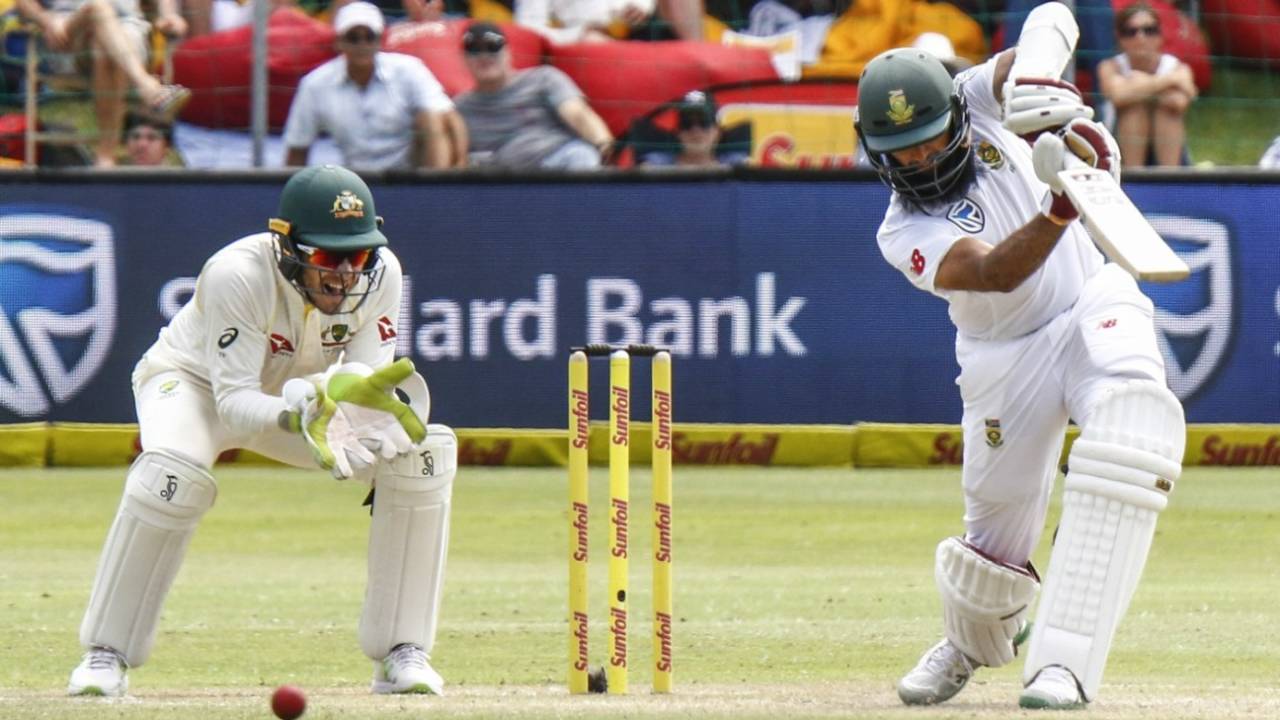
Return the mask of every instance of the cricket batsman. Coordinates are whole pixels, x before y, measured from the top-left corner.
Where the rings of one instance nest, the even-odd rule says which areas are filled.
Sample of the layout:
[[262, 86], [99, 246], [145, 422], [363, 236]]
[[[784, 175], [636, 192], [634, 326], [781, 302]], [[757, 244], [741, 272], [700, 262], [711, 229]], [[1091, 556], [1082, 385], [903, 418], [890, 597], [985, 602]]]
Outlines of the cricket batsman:
[[[958, 694], [979, 667], [1010, 664], [1026, 638], [1022, 708], [1079, 708], [1097, 697], [1112, 640], [1137, 586], [1153, 537], [1155, 524], [1181, 471], [1185, 440], [1184, 412], [1167, 384], [1154, 329], [1152, 304], [1125, 270], [1103, 261], [1056, 176], [1076, 160], [1120, 176], [1117, 144], [1062, 75], [1080, 34], [1070, 10], [1055, 1], [1037, 7], [1027, 19], [1016, 47], [952, 79], [938, 59], [918, 49], [895, 49], [873, 58], [861, 76], [855, 124], [863, 150], [893, 195], [876, 238], [884, 258], [917, 288], [946, 300], [955, 329], [963, 430], [964, 534], [943, 540], [936, 549], [935, 580], [941, 596], [944, 635], [898, 683], [898, 695], [906, 705], [940, 704]], [[1041, 537], [1069, 419], [1082, 429], [1069, 455], [1061, 520], [1043, 584], [1029, 560]], [[1028, 621], [1038, 593], [1037, 621]]]
[[[368, 584], [358, 633], [362, 649], [374, 662], [373, 693], [443, 693], [443, 680], [428, 661], [435, 634], [447, 545], [451, 491], [456, 469], [456, 438], [450, 427], [428, 423], [428, 389], [407, 358], [393, 362], [402, 284], [401, 266], [387, 244], [369, 187], [351, 170], [328, 165], [299, 170], [285, 185], [267, 231], [241, 238], [212, 255], [200, 272], [193, 297], [172, 320], [136, 366], [132, 379], [143, 449], [126, 475], [122, 499], [104, 546], [79, 636], [86, 653], [69, 678], [68, 694], [119, 696], [127, 693], [127, 668], [143, 665], [152, 650], [161, 609], [199, 521], [215, 502], [218, 486], [211, 472], [215, 459], [226, 449], [245, 448], [297, 467], [324, 468], [340, 479], [358, 477], [374, 486], [368, 553]], [[398, 387], [411, 401], [405, 402], [392, 392]]]

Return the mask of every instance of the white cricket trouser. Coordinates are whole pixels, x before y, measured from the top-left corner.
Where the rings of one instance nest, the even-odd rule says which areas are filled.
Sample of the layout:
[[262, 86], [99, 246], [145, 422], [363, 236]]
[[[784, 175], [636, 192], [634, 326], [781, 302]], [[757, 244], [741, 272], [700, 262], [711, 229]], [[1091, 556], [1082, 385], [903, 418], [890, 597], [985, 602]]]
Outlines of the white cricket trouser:
[[1085, 284], [1077, 304], [1037, 331], [1012, 340], [979, 341], [959, 336], [956, 355], [962, 372], [957, 380], [963, 401], [965, 523], [968, 541], [989, 555], [1014, 566], [1027, 563], [1042, 533], [1069, 417], [1081, 425], [1103, 392], [1126, 379], [1145, 378], [1165, 384], [1164, 363], [1156, 342], [1152, 302], [1141, 293], [1135, 281], [1117, 265], [1108, 264]]
[[318, 467], [302, 436], [273, 427], [257, 434], [236, 434], [223, 424], [216, 411], [216, 402], [206, 381], [179, 370], [159, 372], [134, 388], [142, 450], [171, 450], [211, 470], [220, 453], [233, 449], [247, 449], [295, 467], [312, 468]]

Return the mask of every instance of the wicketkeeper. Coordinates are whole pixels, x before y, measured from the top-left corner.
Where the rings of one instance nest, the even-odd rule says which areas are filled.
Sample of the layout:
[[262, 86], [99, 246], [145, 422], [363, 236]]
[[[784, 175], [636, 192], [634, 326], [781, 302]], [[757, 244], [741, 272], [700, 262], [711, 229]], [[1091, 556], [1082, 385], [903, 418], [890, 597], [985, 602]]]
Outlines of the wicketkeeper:
[[[960, 691], [978, 667], [1010, 664], [1030, 630], [1020, 705], [1032, 708], [1079, 707], [1096, 697], [1114, 634], [1136, 588], [1160, 513], [1179, 475], [1186, 437], [1182, 407], [1168, 388], [1153, 324], [1153, 306], [1125, 270], [1105, 262], [1082, 225], [1056, 174], [1077, 160], [1119, 175], [1120, 155], [1107, 129], [1094, 122], [1075, 87], [1059, 79], [1080, 34], [1070, 10], [1058, 3], [1045, 3], [1029, 14], [1017, 46], [952, 79], [938, 59], [918, 49], [892, 49], [869, 62], [860, 80], [857, 127], [867, 157], [894, 193], [877, 237], [882, 254], [913, 286], [946, 300], [956, 329], [957, 381], [963, 402], [965, 534], [943, 540], [936, 550], [935, 578], [941, 595], [945, 635], [897, 685], [905, 704], [939, 704]], [[1029, 560], [1041, 537], [1069, 418], [1082, 428], [1069, 456], [1062, 518], [1043, 587]], [[1030, 609], [1040, 593], [1038, 618], [1029, 631]]]
[[[366, 595], [358, 632], [362, 649], [374, 662], [374, 693], [443, 693], [443, 680], [428, 661], [435, 634], [447, 546], [451, 491], [456, 469], [456, 438], [450, 427], [428, 424], [429, 400], [426, 385], [407, 358], [393, 362], [402, 284], [401, 267], [382, 232], [370, 190], [356, 174], [336, 166], [304, 168], [287, 181], [268, 231], [241, 238], [210, 257], [198, 277], [195, 293], [138, 363], [132, 377], [143, 450], [127, 473], [121, 503], [105, 544], [79, 638], [88, 651], [69, 679], [68, 694], [122, 696], [127, 690], [126, 669], [144, 664], [151, 652], [163, 603], [198, 523], [214, 503], [218, 488], [210, 469], [221, 452], [242, 447], [297, 467], [324, 468], [340, 479], [358, 477], [374, 484]], [[399, 387], [411, 401], [403, 402], [393, 391]]]

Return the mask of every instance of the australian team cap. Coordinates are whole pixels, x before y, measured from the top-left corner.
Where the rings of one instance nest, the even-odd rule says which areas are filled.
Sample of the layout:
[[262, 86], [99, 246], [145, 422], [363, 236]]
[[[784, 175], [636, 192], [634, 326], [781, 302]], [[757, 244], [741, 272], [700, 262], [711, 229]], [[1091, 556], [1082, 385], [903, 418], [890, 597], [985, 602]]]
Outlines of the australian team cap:
[[386, 246], [388, 241], [379, 228], [380, 220], [377, 216], [372, 195], [366, 183], [352, 171], [335, 165], [310, 166], [294, 174], [285, 185], [281, 195], [278, 217], [289, 222], [292, 236], [297, 242], [329, 250], [350, 250]]
[[899, 150], [913, 146], [940, 135], [947, 130], [952, 120], [954, 87], [952, 77], [940, 60], [930, 53], [917, 49], [903, 48], [886, 51], [872, 59], [865, 67], [858, 85], [858, 123], [868, 150], [878, 153]]

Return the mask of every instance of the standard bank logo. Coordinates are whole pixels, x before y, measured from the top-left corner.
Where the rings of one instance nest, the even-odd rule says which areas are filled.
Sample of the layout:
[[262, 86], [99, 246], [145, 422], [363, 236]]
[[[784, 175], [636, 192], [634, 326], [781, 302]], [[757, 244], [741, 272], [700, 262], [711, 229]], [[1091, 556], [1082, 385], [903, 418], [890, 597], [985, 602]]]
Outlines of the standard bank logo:
[[1148, 215], [1153, 227], [1189, 266], [1191, 273], [1186, 280], [1171, 284], [1143, 284], [1143, 290], [1155, 302], [1155, 321], [1159, 346], [1164, 358], [1169, 386], [1178, 397], [1184, 400], [1194, 394], [1212, 378], [1224, 360], [1233, 335], [1235, 318], [1233, 277], [1230, 253], [1230, 235], [1226, 226], [1216, 221], [1180, 216]]
[[94, 219], [24, 209], [16, 212], [0, 208], [0, 407], [20, 416], [34, 418], [46, 415], [55, 404], [62, 404], [75, 396], [97, 373], [108, 353], [113, 338], [116, 313], [115, 275], [112, 227]]

